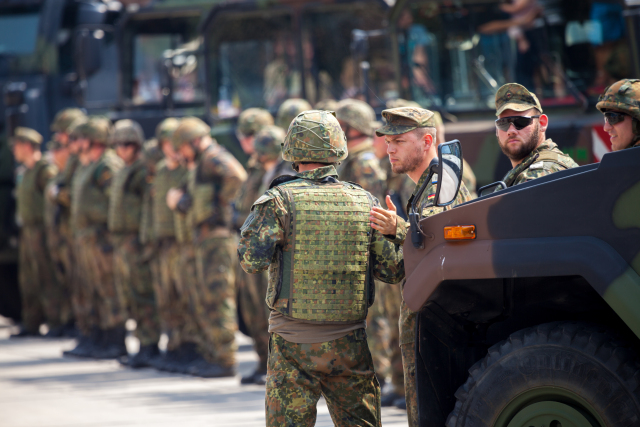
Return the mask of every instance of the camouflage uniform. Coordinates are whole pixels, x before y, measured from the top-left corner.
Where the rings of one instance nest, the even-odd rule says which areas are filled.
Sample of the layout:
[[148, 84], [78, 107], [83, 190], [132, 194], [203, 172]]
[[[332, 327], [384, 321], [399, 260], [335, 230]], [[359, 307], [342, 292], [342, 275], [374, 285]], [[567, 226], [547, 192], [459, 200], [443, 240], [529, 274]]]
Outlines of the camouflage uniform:
[[[409, 425], [413, 427], [418, 427], [417, 390], [415, 380], [415, 369], [416, 365], [415, 354], [415, 334], [417, 313], [410, 310], [402, 297], [399, 322], [400, 328], [399, 336], [404, 372], [404, 379], [405, 395]], [[382, 111], [387, 123], [383, 128], [377, 130], [377, 134], [394, 135], [406, 133], [418, 127], [435, 127], [435, 122], [432, 111], [411, 107], [406, 107]], [[428, 217], [450, 209], [455, 206], [472, 199], [470, 194], [462, 182], [455, 201], [451, 205], [444, 207], [426, 206], [428, 202], [434, 202], [437, 179], [436, 175], [424, 192], [423, 199], [419, 204], [422, 208], [422, 217]], [[396, 236], [385, 236], [392, 242], [399, 245], [403, 244], [409, 230], [409, 223], [398, 216]], [[423, 185], [429, 174], [428, 167], [420, 178], [406, 206], [406, 212], [408, 212], [416, 193]]]
[[311, 105], [306, 100], [297, 98], [287, 100], [282, 103], [278, 110], [275, 121], [276, 125], [286, 131], [288, 130], [289, 126], [294, 118], [303, 111], [312, 110]]
[[633, 120], [632, 129], [635, 136], [626, 148], [640, 147], [640, 108], [637, 103], [640, 99], [640, 80], [634, 79], [623, 79], [606, 88], [604, 92], [600, 97], [596, 108], [603, 113], [608, 111], [621, 112], [630, 116]]
[[[535, 149], [516, 166], [506, 174], [503, 180], [509, 187], [527, 182], [531, 180], [563, 170], [579, 166], [569, 156], [560, 151], [550, 138]], [[506, 110], [521, 112], [536, 108], [541, 115], [543, 110], [536, 96], [519, 84], [511, 83], [502, 86], [496, 93], [495, 101], [497, 113], [496, 117]]]
[[[136, 321], [137, 325], [135, 333], [140, 342], [141, 348], [156, 345], [159, 339], [160, 329], [157, 314], [148, 253], [140, 241], [140, 227], [142, 220], [143, 197], [147, 192], [147, 181], [148, 171], [142, 159], [138, 158], [132, 163], [115, 172], [111, 184], [109, 196], [108, 228], [113, 244], [113, 273], [116, 289], [123, 298], [122, 305], [127, 308], [131, 317]], [[127, 142], [136, 143], [141, 150], [144, 139], [143, 132], [139, 124], [130, 120], [121, 120], [115, 123], [112, 138], [112, 144]]]
[[[122, 161], [108, 148], [96, 162], [78, 167], [72, 181], [71, 212], [71, 221], [73, 228], [78, 279], [86, 291], [83, 299], [88, 302], [97, 316], [95, 320], [102, 331], [115, 334], [117, 329], [123, 333], [126, 313], [122, 303], [124, 296], [118, 293], [113, 276], [113, 249], [111, 237], [107, 229], [109, 198], [109, 192], [113, 176], [122, 166]], [[93, 144], [108, 144], [112, 126], [107, 118], [93, 117], [83, 127], [83, 131]]]
[[[237, 328], [234, 286], [236, 240], [231, 230], [232, 212], [231, 204], [247, 176], [245, 170], [226, 149], [214, 142], [198, 155], [196, 167], [188, 173], [187, 191], [178, 204], [177, 211], [187, 214], [194, 233], [196, 273], [198, 282], [193, 295], [195, 313], [207, 341], [205, 346], [200, 348], [201, 353], [207, 362], [222, 369], [226, 376], [235, 363], [235, 348], [234, 334]], [[173, 134], [174, 147], [192, 143], [199, 138], [208, 136], [211, 130], [204, 122], [195, 118], [185, 118]]]
[[[20, 226], [19, 265], [19, 281], [22, 304], [23, 329], [26, 334], [38, 334], [40, 324], [46, 320], [50, 328], [61, 326], [58, 310], [60, 301], [59, 294], [59, 288], [52, 270], [52, 264], [46, 242], [43, 212], [44, 208], [44, 190], [48, 182], [56, 173], [56, 168], [42, 159], [36, 162], [32, 168], [26, 169], [17, 176], [16, 194], [17, 198], [17, 214]], [[12, 142], [17, 143], [28, 143], [39, 148], [42, 142], [42, 136], [33, 129], [17, 127]]]
[[[355, 244], [352, 240], [364, 238], [369, 245], [374, 277], [394, 284], [402, 279], [401, 249], [370, 230], [368, 218], [363, 221], [350, 211], [358, 208], [358, 215], [366, 216], [371, 205], [379, 203], [375, 198], [355, 185], [338, 181], [336, 168], [331, 165], [299, 174], [289, 182], [277, 184], [258, 199], [243, 227], [238, 253], [243, 269], [254, 274], [269, 269], [269, 283], [266, 300], [271, 310], [270, 329], [278, 332], [272, 332], [268, 368], [266, 407], [267, 425], [313, 425], [316, 417], [316, 404], [321, 394], [327, 401], [334, 424], [380, 426], [380, 388], [375, 376], [364, 329], [366, 310], [372, 296], [368, 281], [353, 283], [351, 277], [364, 277], [370, 258], [358, 251], [346, 253], [354, 258], [343, 260], [345, 252], [331, 249], [332, 243]], [[328, 112], [309, 111], [298, 116], [292, 124], [283, 148], [283, 158], [288, 161], [334, 163], [344, 159], [347, 154], [345, 137], [336, 119]], [[285, 319], [285, 325], [302, 325], [310, 331], [299, 338], [292, 337], [282, 328], [277, 328], [278, 319]], [[355, 216], [340, 227], [352, 227], [354, 233], [342, 234], [330, 230], [339, 214]], [[305, 247], [309, 241], [309, 250], [294, 251], [301, 261], [289, 261], [293, 268], [281, 270], [293, 252], [291, 246]], [[361, 285], [364, 291], [351, 293], [350, 287], [326, 293], [328, 284], [332, 290], [338, 282], [340, 287]], [[318, 342], [320, 331], [330, 331], [331, 338]], [[352, 202], [330, 202], [351, 193]], [[307, 211], [302, 204], [314, 204], [318, 210]], [[332, 285], [325, 283], [332, 274], [338, 275]], [[353, 299], [344, 300], [339, 295], [354, 294]], [[317, 215], [307, 220], [302, 218], [309, 212]], [[356, 200], [367, 200], [366, 207], [360, 206]], [[308, 295], [309, 300], [294, 296], [299, 293]], [[309, 266], [312, 270], [301, 269], [298, 262]], [[314, 236], [328, 236], [317, 243]], [[289, 269], [294, 277], [286, 283]], [[315, 257], [325, 260], [320, 262], [309, 259]], [[331, 218], [330, 225], [325, 224], [325, 218]], [[353, 309], [342, 309], [347, 305]]]

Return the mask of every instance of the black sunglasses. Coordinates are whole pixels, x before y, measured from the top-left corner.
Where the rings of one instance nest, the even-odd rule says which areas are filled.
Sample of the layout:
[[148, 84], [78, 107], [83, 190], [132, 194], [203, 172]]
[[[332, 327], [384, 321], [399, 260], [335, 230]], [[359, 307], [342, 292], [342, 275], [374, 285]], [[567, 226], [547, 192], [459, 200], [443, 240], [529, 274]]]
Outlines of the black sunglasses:
[[611, 124], [609, 125], [614, 125], [624, 121], [626, 114], [617, 112], [605, 112], [604, 115], [605, 122]]
[[532, 123], [533, 119], [541, 117], [539, 114], [534, 116], [513, 116], [501, 118], [495, 121], [497, 128], [503, 131], [508, 131], [512, 123], [515, 126], [516, 130], [520, 130], [528, 126]]

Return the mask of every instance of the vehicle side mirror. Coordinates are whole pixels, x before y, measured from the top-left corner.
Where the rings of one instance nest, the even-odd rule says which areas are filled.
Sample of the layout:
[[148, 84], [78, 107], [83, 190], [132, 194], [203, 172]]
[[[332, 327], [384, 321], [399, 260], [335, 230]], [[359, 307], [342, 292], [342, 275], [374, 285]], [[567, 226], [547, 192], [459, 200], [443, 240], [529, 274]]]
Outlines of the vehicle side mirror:
[[503, 181], [499, 181], [481, 187], [477, 190], [478, 196], [481, 197], [507, 188], [507, 184]]
[[462, 180], [463, 165], [461, 143], [457, 140], [444, 143], [438, 146], [438, 153], [439, 163], [437, 171], [438, 179], [435, 196], [435, 205], [441, 207], [447, 206], [453, 203], [457, 196]]

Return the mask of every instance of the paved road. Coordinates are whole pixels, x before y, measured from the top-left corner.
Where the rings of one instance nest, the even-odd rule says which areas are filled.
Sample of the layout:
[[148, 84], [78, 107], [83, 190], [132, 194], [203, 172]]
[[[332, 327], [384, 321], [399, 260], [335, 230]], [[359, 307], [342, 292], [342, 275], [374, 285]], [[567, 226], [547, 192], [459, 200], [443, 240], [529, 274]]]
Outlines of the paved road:
[[[122, 368], [116, 361], [99, 361], [63, 358], [61, 352], [74, 346], [74, 340], [7, 339], [11, 329], [5, 320], [0, 318], [0, 427], [39, 427], [166, 426], [264, 426], [264, 386], [240, 386], [237, 378], [223, 379], [202, 379], [176, 374], [165, 374], [150, 369], [134, 370]], [[239, 335], [240, 349], [238, 357], [240, 374], [252, 372], [257, 358], [246, 337]], [[383, 426], [407, 426], [406, 412], [395, 409], [384, 408], [383, 413]], [[333, 426], [325, 403], [320, 401], [317, 426]], [[134, 348], [136, 343], [130, 340], [127, 345]]]

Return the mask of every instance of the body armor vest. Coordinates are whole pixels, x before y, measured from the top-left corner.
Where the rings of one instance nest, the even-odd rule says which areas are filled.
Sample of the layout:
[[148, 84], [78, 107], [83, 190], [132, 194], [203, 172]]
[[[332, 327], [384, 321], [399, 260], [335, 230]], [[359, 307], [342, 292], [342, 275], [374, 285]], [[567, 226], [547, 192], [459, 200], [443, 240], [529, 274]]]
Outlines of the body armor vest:
[[507, 187], [511, 187], [520, 175], [525, 171], [533, 164], [540, 161], [547, 162], [551, 162], [557, 164], [565, 169], [573, 168], [575, 164], [571, 157], [563, 153], [558, 153], [552, 150], [542, 150], [539, 154], [532, 157], [527, 161], [522, 163], [516, 167], [517, 169], [510, 173], [505, 181], [504, 181]]
[[155, 238], [174, 237], [176, 234], [176, 221], [174, 212], [167, 206], [166, 199], [166, 195], [171, 188], [180, 186], [187, 170], [181, 167], [171, 170], [163, 162], [158, 167], [154, 181], [153, 210], [153, 230]]
[[361, 321], [366, 318], [368, 308], [373, 301], [373, 286], [369, 266], [370, 245], [372, 233], [368, 219], [373, 200], [370, 194], [355, 185], [339, 182], [323, 184], [305, 180], [297, 180], [277, 187], [289, 199], [290, 217], [287, 233], [290, 240], [285, 247], [290, 249], [279, 253], [276, 267], [279, 272], [278, 299], [288, 299], [288, 304], [275, 302], [271, 308], [289, 317], [314, 323], [351, 323]]
[[141, 161], [136, 161], [135, 163], [118, 171], [113, 178], [110, 189], [109, 206], [108, 225], [109, 231], [116, 233], [134, 233], [139, 231], [141, 219], [142, 201], [142, 194], [135, 194], [129, 187], [132, 177], [145, 167]]
[[44, 218], [44, 196], [43, 189], [38, 188], [38, 184], [39, 176], [48, 165], [45, 160], [38, 160], [33, 168], [25, 170], [17, 191], [17, 211], [18, 215], [21, 220], [23, 225], [27, 226], [32, 225], [39, 225], [43, 224]]
[[216, 209], [214, 209], [215, 197], [216, 197], [215, 184], [209, 183], [199, 183], [197, 179], [197, 173], [198, 169], [190, 171], [188, 189], [191, 195], [193, 204], [190, 210], [190, 213], [192, 217], [190, 222], [195, 226], [207, 221], [212, 220], [217, 223], [217, 219], [213, 217], [216, 215]]

